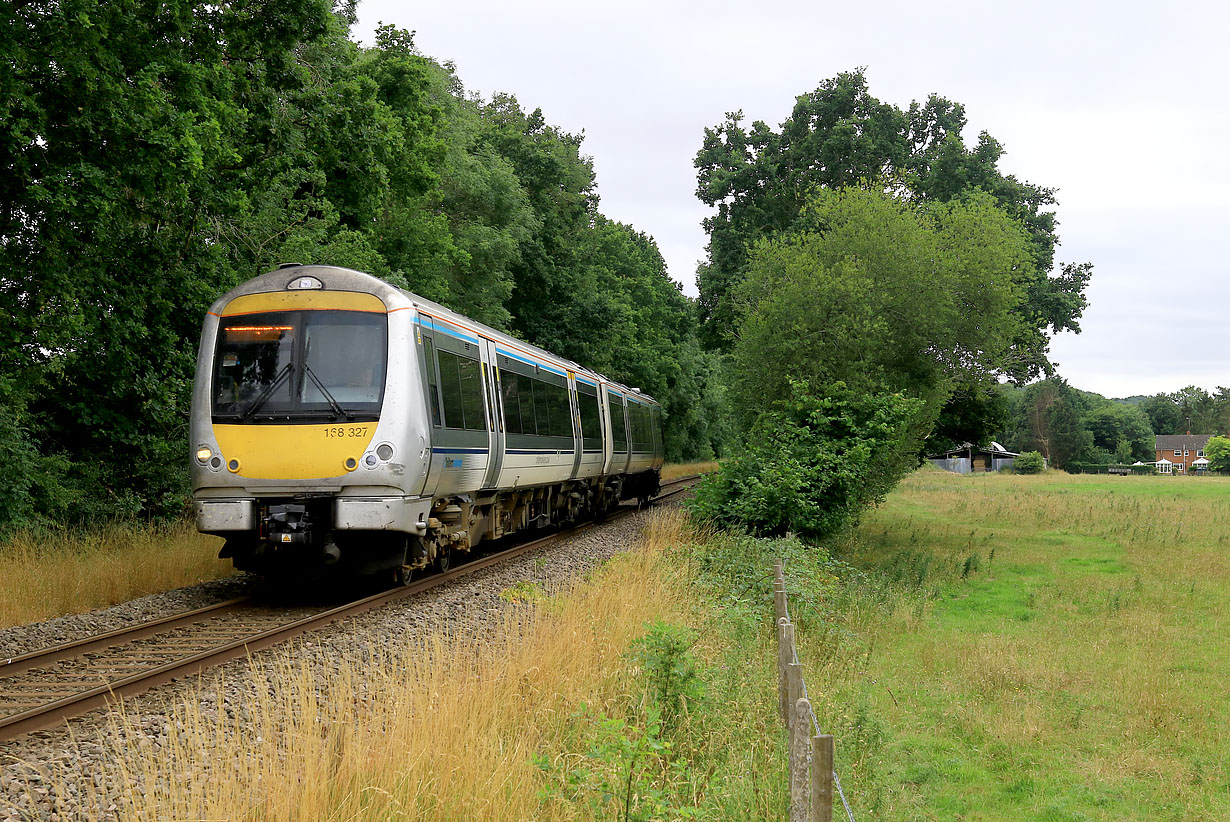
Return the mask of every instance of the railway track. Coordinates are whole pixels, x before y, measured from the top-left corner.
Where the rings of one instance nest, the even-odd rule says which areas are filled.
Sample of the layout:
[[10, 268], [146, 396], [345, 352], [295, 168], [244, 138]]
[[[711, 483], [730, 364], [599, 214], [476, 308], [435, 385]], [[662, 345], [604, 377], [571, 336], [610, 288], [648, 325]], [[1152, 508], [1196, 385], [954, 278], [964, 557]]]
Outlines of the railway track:
[[[57, 725], [63, 721], [223, 663], [287, 641], [308, 632], [422, 592], [594, 527], [591, 522], [467, 562], [449, 571], [332, 608], [279, 607], [243, 599], [232, 600], [0, 661], [0, 741]], [[663, 501], [686, 490], [696, 477], [684, 477], [664, 484], [656, 501]], [[635, 512], [630, 505], [610, 515], [607, 520]]]

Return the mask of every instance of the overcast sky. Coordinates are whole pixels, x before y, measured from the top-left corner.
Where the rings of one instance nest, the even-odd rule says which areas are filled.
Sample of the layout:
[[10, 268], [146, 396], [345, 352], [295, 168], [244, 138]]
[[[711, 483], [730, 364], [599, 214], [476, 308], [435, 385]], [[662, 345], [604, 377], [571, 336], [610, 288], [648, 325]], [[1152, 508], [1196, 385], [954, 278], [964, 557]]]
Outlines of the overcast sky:
[[1220, 2], [1120, 3], [1042, 0], [1013, 7], [993, 2], [736, 3], [713, 0], [704, 3], [457, 0], [427, 3], [360, 0], [356, 38], [368, 44], [379, 21], [416, 31], [415, 45], [428, 57], [455, 62], [460, 79], [470, 91], [514, 93], [527, 111], [541, 107], [548, 122], [585, 137], [583, 151], [593, 157], [603, 214], [655, 237], [673, 277], [695, 296], [695, 265], [704, 258], [706, 207], [696, 199], [693, 162], [705, 129], [736, 109], [777, 128], [789, 114], [796, 97], [839, 73], [865, 65], [871, 94], [902, 109], [933, 92], [966, 105], [968, 144], [984, 129], [1006, 146], [1001, 170], [1058, 191], [1059, 262], [1093, 262], [1095, 271], [1080, 335], [1062, 334], [1052, 344], [1052, 357], [1073, 386], [1113, 396], [1230, 384], [1230, 328], [1222, 321], [1230, 294], [1226, 248], [1230, 224], [1230, 6]]

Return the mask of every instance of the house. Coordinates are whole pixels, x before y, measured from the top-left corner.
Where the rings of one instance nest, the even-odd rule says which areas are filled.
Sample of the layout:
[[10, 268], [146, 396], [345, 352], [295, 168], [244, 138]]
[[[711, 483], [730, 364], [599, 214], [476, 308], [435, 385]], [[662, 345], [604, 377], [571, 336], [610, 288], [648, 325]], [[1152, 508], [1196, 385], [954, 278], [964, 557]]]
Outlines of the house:
[[987, 447], [977, 447], [967, 442], [961, 446], [943, 453], [928, 455], [927, 460], [937, 467], [953, 472], [964, 474], [975, 472], [997, 471], [1012, 465], [1019, 453], [1007, 451], [1003, 446], [994, 441]]
[[1201, 470], [1208, 465], [1204, 450], [1207, 443], [1213, 434], [1189, 434], [1179, 435], [1158, 435], [1155, 439], [1155, 463], [1159, 473], [1189, 473], [1195, 464], [1197, 470]]

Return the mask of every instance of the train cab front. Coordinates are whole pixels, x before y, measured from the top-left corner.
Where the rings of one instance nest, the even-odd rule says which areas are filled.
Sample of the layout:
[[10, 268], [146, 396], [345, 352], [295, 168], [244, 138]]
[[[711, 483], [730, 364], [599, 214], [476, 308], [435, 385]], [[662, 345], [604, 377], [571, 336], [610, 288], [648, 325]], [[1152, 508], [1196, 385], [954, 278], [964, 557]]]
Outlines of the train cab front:
[[226, 538], [221, 556], [231, 558], [236, 568], [271, 576], [318, 571], [339, 564], [359, 573], [402, 564], [407, 540], [423, 517], [416, 494], [426, 470], [406, 416], [388, 411], [405, 403], [411, 358], [391, 343], [389, 306], [376, 294], [359, 291], [290, 289], [243, 295], [218, 301], [205, 324], [194, 392], [192, 430], [195, 452], [192, 470], [198, 530]]

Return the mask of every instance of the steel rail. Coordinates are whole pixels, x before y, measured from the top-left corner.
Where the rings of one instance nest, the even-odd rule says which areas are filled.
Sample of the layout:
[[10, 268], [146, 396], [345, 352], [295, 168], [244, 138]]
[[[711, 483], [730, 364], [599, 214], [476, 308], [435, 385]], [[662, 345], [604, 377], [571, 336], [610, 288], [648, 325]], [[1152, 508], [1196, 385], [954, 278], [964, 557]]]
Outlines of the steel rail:
[[[521, 545], [462, 564], [448, 571], [349, 603], [91, 688], [24, 711], [0, 717], [0, 741], [54, 726], [65, 720], [114, 703], [172, 681], [198, 674], [207, 669], [276, 645], [345, 618], [349, 618], [423, 592], [595, 527], [596, 522], [586, 522], [574, 528], [542, 537]], [[239, 598], [192, 611], [15, 657], [0, 666], [0, 676], [15, 674], [36, 667], [160, 633], [241, 608], [246, 601]], [[654, 501], [662, 501], [685, 491], [694, 475], [667, 482]], [[609, 514], [603, 521], [607, 522], [636, 512], [640, 507], [624, 507]]]

